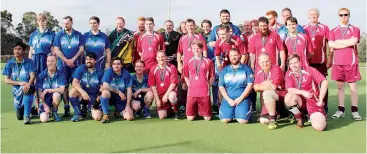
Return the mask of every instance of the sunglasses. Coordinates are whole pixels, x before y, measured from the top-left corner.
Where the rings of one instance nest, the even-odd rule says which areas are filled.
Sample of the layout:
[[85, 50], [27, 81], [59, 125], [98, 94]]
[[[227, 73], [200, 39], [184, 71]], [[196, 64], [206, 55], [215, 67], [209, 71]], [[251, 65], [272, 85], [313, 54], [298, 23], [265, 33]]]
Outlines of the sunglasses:
[[339, 14], [340, 17], [344, 17], [342, 16], [348, 17], [350, 15], [348, 14]]

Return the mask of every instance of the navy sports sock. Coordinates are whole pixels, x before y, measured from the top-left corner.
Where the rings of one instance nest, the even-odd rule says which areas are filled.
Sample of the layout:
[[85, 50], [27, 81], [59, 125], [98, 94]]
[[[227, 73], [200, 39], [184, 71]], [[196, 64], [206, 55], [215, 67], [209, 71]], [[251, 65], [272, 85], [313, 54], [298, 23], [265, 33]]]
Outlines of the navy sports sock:
[[70, 97], [69, 100], [72, 105], [72, 106], [74, 110], [74, 114], [76, 115], [80, 115], [81, 114], [80, 109], [80, 102], [78, 97]]
[[103, 114], [108, 114], [109, 112], [109, 98], [106, 98], [101, 96], [100, 98], [102, 109]]

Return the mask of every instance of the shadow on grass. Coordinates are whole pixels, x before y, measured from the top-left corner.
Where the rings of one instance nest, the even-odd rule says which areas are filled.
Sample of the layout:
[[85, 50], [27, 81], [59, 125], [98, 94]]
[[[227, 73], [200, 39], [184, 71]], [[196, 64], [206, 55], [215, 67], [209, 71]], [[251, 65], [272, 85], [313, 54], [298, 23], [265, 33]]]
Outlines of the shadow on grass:
[[128, 150], [116, 151], [110, 153], [124, 153], [135, 152], [147, 150], [159, 149], [160, 148], [165, 148], [177, 146], [186, 146], [190, 144], [192, 144], [193, 141], [184, 141], [182, 142], [173, 143], [169, 144], [166, 144], [154, 146], [150, 146], [144, 147], [133, 149]]

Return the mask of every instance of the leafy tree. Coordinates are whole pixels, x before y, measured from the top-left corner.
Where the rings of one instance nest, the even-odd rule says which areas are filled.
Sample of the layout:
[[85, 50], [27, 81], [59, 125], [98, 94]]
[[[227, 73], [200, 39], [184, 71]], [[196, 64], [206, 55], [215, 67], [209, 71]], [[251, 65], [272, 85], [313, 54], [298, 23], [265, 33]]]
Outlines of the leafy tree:
[[12, 14], [6, 10], [2, 11], [1, 12], [1, 55], [12, 55], [13, 53], [12, 48], [16, 41], [22, 41], [19, 37], [15, 36], [12, 32], [13, 32], [12, 18]]
[[240, 27], [239, 28], [241, 32], [241, 35], [243, 33], [244, 29], [243, 28], [243, 24], [240, 24], [236, 26]]
[[360, 43], [358, 45], [358, 58], [359, 62], [366, 62], [366, 53], [367, 55], [366, 46], [367, 41], [366, 36], [367, 36], [366, 34], [362, 36], [360, 40]]
[[165, 29], [164, 28], [160, 28], [156, 30], [157, 32], [162, 33], [160, 32], [165, 32]]

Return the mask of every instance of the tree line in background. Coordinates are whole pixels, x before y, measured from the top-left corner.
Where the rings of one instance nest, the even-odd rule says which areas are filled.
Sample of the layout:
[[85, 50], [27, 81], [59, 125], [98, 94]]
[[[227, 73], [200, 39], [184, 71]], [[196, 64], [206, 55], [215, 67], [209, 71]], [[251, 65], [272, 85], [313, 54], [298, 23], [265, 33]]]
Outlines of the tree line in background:
[[[34, 12], [26, 12], [23, 14], [22, 21], [15, 26], [12, 23], [12, 14], [6, 10], [2, 10], [1, 13], [1, 56], [2, 54], [1, 62], [6, 62], [7, 56], [3, 55], [13, 55], [12, 47], [16, 41], [22, 41], [26, 43], [28, 42], [30, 34], [37, 28], [37, 22], [36, 18], [37, 14]], [[366, 62], [366, 47], [367, 39], [366, 41], [367, 33], [363, 33], [361, 37], [360, 42], [358, 45], [358, 56], [360, 62]], [[54, 31], [58, 31], [62, 28], [59, 25], [59, 21], [52, 16], [50, 12], [44, 11], [48, 20], [47, 24], [47, 28]], [[196, 26], [196, 32], [199, 33], [203, 30], [198, 26]], [[244, 27], [240, 23], [238, 26], [242, 32]], [[164, 28], [160, 28], [156, 30], [159, 32], [164, 32]], [[108, 34], [112, 31], [107, 28], [105, 32]], [[175, 31], [180, 31], [178, 27]]]

